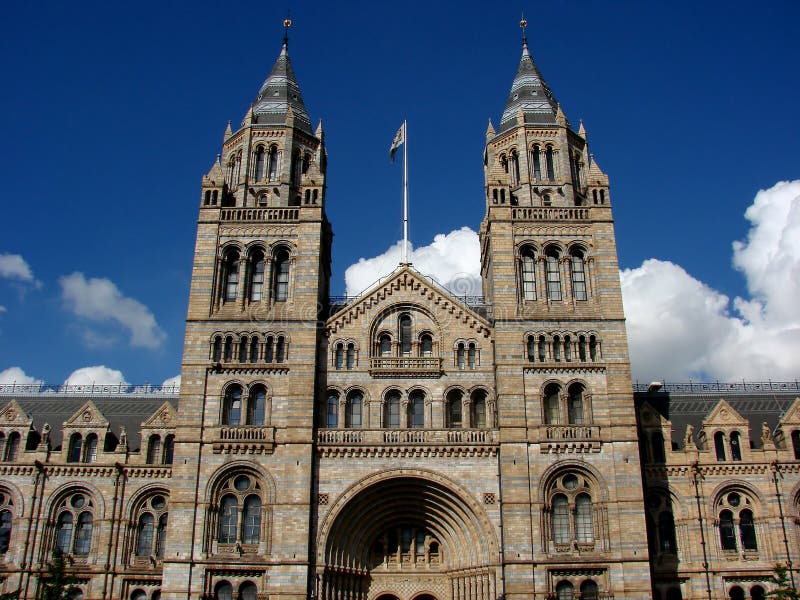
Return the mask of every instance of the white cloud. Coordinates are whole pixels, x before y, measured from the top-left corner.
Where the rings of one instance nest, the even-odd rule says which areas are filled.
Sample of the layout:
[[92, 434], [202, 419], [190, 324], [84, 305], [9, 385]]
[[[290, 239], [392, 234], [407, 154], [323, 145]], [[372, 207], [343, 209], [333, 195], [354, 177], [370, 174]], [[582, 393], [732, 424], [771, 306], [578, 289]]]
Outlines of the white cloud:
[[[409, 254], [409, 260], [417, 270], [424, 274], [432, 276], [442, 285], [458, 295], [481, 295], [480, 260], [480, 249], [477, 233], [465, 226], [446, 234], [437, 234], [430, 245], [414, 249]], [[346, 269], [345, 273], [346, 295], [356, 295], [364, 291], [379, 279], [391, 273], [401, 262], [402, 241], [398, 241], [381, 255], [367, 259], [363, 258]]]
[[[648, 259], [638, 268], [624, 270], [620, 273], [634, 379], [645, 381], [663, 378], [670, 381], [686, 381], [690, 379], [732, 381], [795, 380], [800, 372], [800, 310], [796, 307], [800, 293], [800, 181], [779, 183], [759, 193], [744, 215], [752, 225], [746, 240], [733, 243], [733, 264], [745, 277], [749, 298], [730, 298], [693, 277], [682, 266], [656, 259]], [[479, 245], [477, 234], [465, 227], [447, 234], [436, 235], [433, 244], [415, 250], [410, 257], [414, 266], [459, 293], [480, 294]], [[399, 264], [401, 246], [399, 242], [379, 256], [360, 260], [345, 271], [347, 295], [355, 295], [392, 271]]]
[[10, 367], [1, 372], [0, 373], [0, 384], [9, 384], [14, 383], [18, 384], [33, 385], [41, 384], [43, 380], [36, 379], [35, 377], [29, 376], [19, 367]]
[[61, 277], [59, 281], [62, 289], [62, 299], [67, 309], [76, 315], [95, 322], [115, 322], [128, 330], [131, 336], [130, 344], [134, 346], [153, 348], [161, 346], [166, 339], [166, 335], [157, 323], [151, 311], [141, 302], [123, 295], [113, 282], [105, 278], [92, 278], [87, 280], [82, 273], [77, 272]]
[[6, 312], [7, 310], [5, 306], [0, 305], [0, 314]]
[[0, 278], [4, 278], [33, 284], [38, 286], [39, 282], [35, 280], [31, 268], [21, 255], [15, 254], [0, 254]]
[[63, 385], [110, 385], [123, 384], [127, 383], [124, 376], [120, 371], [109, 368], [105, 366], [91, 366], [78, 369], [69, 375]]
[[162, 383], [162, 387], [175, 387], [180, 390], [181, 380], [181, 375], [179, 374], [167, 379]]

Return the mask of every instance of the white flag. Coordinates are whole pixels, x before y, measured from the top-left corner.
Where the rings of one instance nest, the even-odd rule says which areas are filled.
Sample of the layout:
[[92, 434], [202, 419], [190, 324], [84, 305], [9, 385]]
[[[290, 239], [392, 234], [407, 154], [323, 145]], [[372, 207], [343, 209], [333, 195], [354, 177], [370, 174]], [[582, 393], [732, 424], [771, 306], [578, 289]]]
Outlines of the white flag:
[[405, 141], [405, 121], [398, 130], [395, 136], [390, 149], [390, 157], [393, 162], [397, 150]]

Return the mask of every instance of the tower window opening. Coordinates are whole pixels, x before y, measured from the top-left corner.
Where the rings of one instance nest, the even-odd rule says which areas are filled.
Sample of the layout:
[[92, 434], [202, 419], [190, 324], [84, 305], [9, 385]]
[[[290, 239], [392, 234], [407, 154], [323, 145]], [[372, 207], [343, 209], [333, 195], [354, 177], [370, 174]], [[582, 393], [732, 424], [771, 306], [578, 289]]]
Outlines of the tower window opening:
[[222, 354], [222, 341], [220, 336], [216, 336], [213, 343], [212, 358], [212, 362], [220, 362]]
[[456, 354], [456, 364], [459, 369], [464, 369], [465, 363], [465, 347], [464, 343], [459, 343], [457, 347]]
[[726, 461], [725, 441], [725, 437], [723, 432], [716, 432], [714, 436], [715, 450], [716, 460], [720, 462]]
[[540, 147], [537, 145], [535, 145], [532, 150], [532, 154], [533, 176], [536, 181], [540, 181], [542, 179], [541, 166], [541, 162]]
[[591, 335], [589, 338], [589, 352], [591, 362], [596, 362], [600, 360], [599, 343], [595, 335]]
[[256, 181], [260, 181], [264, 179], [265, 172], [266, 156], [266, 152], [264, 146], [259, 146], [256, 150], [255, 157], [255, 171], [254, 175]]
[[380, 356], [385, 357], [391, 356], [391, 337], [387, 334], [382, 334], [379, 339], [379, 350]]
[[431, 335], [427, 334], [423, 334], [420, 339], [421, 355], [424, 357], [431, 357], [433, 354], [433, 343]]
[[533, 336], [528, 336], [526, 344], [527, 358], [528, 362], [535, 362], [536, 358], [536, 344], [535, 340]]
[[239, 363], [246, 363], [248, 358], [249, 351], [248, 338], [247, 336], [241, 336], [239, 343]]
[[561, 281], [559, 265], [560, 257], [558, 251], [553, 248], [549, 248], [546, 253], [546, 275], [548, 299], [552, 301], [558, 301], [562, 300]]
[[583, 253], [579, 250], [575, 249], [572, 253], [570, 262], [571, 268], [573, 295], [574, 299], [578, 301], [583, 301], [587, 300], [587, 294], [585, 270], [585, 265]]
[[275, 358], [275, 363], [283, 363], [285, 359], [285, 340], [284, 336], [277, 336]]
[[227, 336], [225, 340], [224, 357], [224, 362], [231, 362], [233, 359], [233, 340], [232, 336]]
[[522, 292], [523, 300], [530, 301], [536, 300], [535, 264], [535, 257], [533, 249], [528, 245], [521, 250], [521, 266]]
[[263, 252], [257, 251], [251, 256], [252, 270], [250, 285], [250, 301], [262, 301], [263, 287], [265, 271], [265, 261]]
[[474, 343], [470, 343], [468, 346], [468, 368], [475, 369], [476, 365], [476, 356], [477, 352], [476, 347]]
[[278, 147], [274, 145], [270, 147], [269, 153], [268, 172], [268, 177], [269, 181], [274, 181], [277, 179], [278, 163]]
[[338, 343], [335, 348], [335, 362], [334, 362], [336, 370], [342, 370], [344, 362], [344, 348], [342, 343]]
[[408, 424], [410, 428], [424, 428], [424, 395], [421, 391], [415, 390], [409, 395], [408, 414]]
[[233, 249], [226, 253], [224, 262], [225, 268], [225, 287], [224, 302], [236, 301], [238, 293], [239, 273], [240, 264], [239, 253]]
[[447, 394], [447, 428], [462, 428], [462, 393], [458, 390], [453, 390]]
[[587, 362], [587, 342], [585, 336], [579, 336], [578, 346], [579, 358], [580, 362]]
[[742, 459], [740, 436], [739, 432], [735, 431], [730, 434], [731, 458], [734, 461], [741, 461]]
[[330, 392], [327, 397], [325, 403], [325, 415], [324, 426], [328, 428], [334, 428], [338, 427], [338, 416], [339, 398], [337, 394], [333, 392]]
[[274, 359], [274, 340], [273, 336], [269, 336], [266, 338], [265, 351], [265, 362], [272, 363]]
[[207, 190], [204, 195], [204, 205], [208, 205], [210, 204], [211, 196], [211, 191], [209, 190]]
[[570, 336], [564, 336], [564, 358], [565, 362], [572, 362], [572, 342]]
[[557, 335], [553, 337], [552, 354], [554, 362], [561, 362], [561, 338]]
[[554, 181], [555, 179], [554, 152], [552, 146], [547, 146], [545, 154], [546, 170], [547, 177], [549, 181]]
[[259, 338], [256, 336], [252, 336], [250, 343], [250, 363], [257, 363], [259, 359], [259, 348], [260, 350]]
[[392, 390], [386, 395], [384, 403], [384, 428], [400, 428], [400, 393], [394, 390]]
[[275, 301], [282, 302], [288, 300], [289, 278], [289, 252], [284, 248], [279, 248], [274, 255], [274, 270], [273, 297]]
[[362, 428], [362, 417], [363, 395], [360, 391], [353, 391], [348, 394], [346, 406], [345, 420], [346, 418], [345, 427], [350, 428]]
[[546, 341], [544, 336], [540, 334], [538, 341], [538, 350], [539, 362], [546, 362], [547, 357], [546, 348]]
[[355, 365], [355, 347], [353, 343], [348, 343], [346, 351], [346, 368], [351, 371]]

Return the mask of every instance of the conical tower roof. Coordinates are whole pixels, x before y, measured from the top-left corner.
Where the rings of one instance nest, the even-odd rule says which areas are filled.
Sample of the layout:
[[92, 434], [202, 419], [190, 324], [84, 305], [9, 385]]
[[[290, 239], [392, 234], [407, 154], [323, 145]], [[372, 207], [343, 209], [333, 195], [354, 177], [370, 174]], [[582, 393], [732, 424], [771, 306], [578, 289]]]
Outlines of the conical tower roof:
[[525, 124], [544, 125], [557, 125], [556, 115], [558, 104], [536, 65], [528, 49], [527, 40], [523, 40], [523, 48], [521, 60], [501, 119], [498, 133], [502, 133], [512, 128], [518, 124], [518, 115], [521, 110]]
[[285, 40], [282, 49], [269, 75], [261, 87], [252, 108], [255, 124], [284, 125], [290, 108], [294, 118], [294, 126], [308, 134], [312, 134], [310, 119], [302, 98], [300, 88], [291, 65], [288, 53], [287, 43]]

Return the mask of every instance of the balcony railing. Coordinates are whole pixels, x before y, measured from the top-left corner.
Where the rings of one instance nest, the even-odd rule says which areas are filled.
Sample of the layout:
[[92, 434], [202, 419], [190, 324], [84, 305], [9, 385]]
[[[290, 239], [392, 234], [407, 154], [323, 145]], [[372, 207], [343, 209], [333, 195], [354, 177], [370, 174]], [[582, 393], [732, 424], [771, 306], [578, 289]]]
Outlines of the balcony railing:
[[493, 430], [461, 429], [446, 429], [442, 430], [422, 429], [320, 429], [317, 433], [317, 443], [323, 445], [416, 445], [420, 444], [435, 445], [486, 445], [498, 443], [497, 432]]
[[266, 426], [229, 426], [220, 428], [220, 434], [219, 439], [226, 441], [259, 442], [261, 441], [274, 442], [274, 427]]
[[550, 425], [545, 427], [545, 437], [549, 440], [565, 440], [569, 441], [576, 440], [598, 440], [600, 436], [599, 426], [579, 425]]
[[575, 220], [582, 221], [590, 219], [590, 209], [586, 207], [519, 207], [512, 210], [512, 219], [517, 220], [547, 221], [558, 220], [573, 221]]
[[441, 374], [442, 368], [442, 357], [377, 357], [375, 358], [370, 358], [370, 373], [375, 376], [396, 376], [398, 377], [419, 375], [424, 376], [437, 376]]
[[299, 208], [293, 207], [282, 207], [280, 208], [225, 208], [221, 209], [220, 218], [224, 221], [250, 221], [283, 222], [294, 222], [299, 220]]

